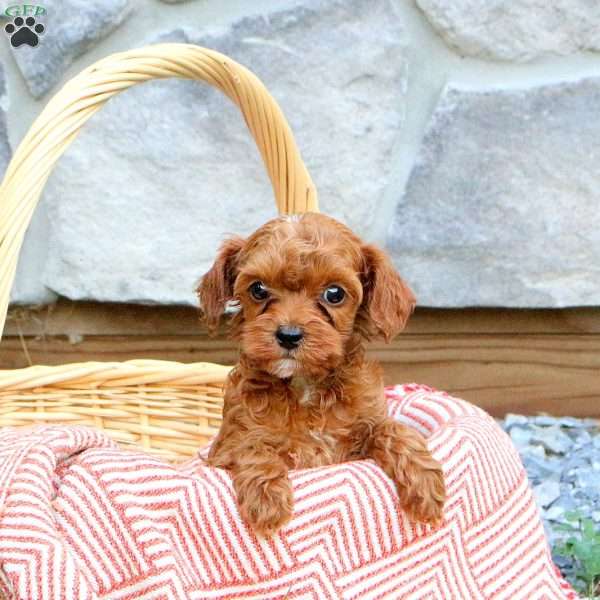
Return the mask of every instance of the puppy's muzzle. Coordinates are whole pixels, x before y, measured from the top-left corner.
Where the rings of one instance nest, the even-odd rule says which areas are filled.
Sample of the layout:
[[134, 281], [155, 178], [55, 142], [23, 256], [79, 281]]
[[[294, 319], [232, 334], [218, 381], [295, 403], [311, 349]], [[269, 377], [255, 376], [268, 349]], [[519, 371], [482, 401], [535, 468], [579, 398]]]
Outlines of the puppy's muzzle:
[[299, 327], [291, 326], [281, 326], [276, 330], [275, 336], [280, 346], [285, 349], [292, 350], [298, 347], [303, 337], [303, 331]]

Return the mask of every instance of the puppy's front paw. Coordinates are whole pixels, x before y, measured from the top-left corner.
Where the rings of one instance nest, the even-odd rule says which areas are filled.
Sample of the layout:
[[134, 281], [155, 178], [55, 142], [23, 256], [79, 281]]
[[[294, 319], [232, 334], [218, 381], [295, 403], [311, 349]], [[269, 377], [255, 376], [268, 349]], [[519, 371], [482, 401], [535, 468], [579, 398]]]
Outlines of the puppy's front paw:
[[438, 462], [427, 452], [426, 456], [421, 453], [415, 461], [409, 458], [402, 471], [396, 470], [396, 484], [402, 507], [410, 518], [420, 522], [428, 523], [436, 526], [442, 522], [445, 497], [445, 487], [442, 469]]
[[445, 487], [442, 468], [429, 452], [424, 438], [417, 432], [404, 425], [388, 419], [381, 424], [376, 433], [371, 450], [371, 456], [395, 483], [397, 488], [401, 505], [411, 519], [436, 525], [442, 521], [445, 496]]
[[293, 494], [288, 478], [281, 478], [266, 480], [258, 478], [247, 483], [242, 490], [238, 490], [238, 498], [240, 506], [240, 512], [243, 519], [248, 522], [257, 535], [264, 537], [268, 537], [274, 534], [290, 520], [293, 513]]

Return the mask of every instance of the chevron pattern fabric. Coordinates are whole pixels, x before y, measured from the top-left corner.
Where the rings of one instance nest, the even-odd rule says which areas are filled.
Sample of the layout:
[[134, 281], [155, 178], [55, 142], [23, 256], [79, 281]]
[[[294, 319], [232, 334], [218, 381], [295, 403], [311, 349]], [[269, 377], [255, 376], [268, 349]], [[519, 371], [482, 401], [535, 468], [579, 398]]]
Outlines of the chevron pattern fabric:
[[258, 540], [240, 519], [228, 473], [204, 466], [200, 456], [176, 467], [143, 453], [120, 450], [104, 433], [81, 427], [43, 426], [25, 430], [7, 429], [0, 431], [0, 590], [7, 598], [28, 600], [139, 599], [320, 599], [553, 600], [577, 598], [553, 565], [540, 520], [521, 461], [509, 439], [488, 415], [470, 404], [424, 386], [406, 385], [387, 389], [390, 415], [422, 431], [445, 472], [448, 494], [444, 525], [437, 529], [409, 522], [401, 511], [391, 482], [374, 463], [363, 461], [291, 473], [295, 499], [295, 517], [274, 539]]

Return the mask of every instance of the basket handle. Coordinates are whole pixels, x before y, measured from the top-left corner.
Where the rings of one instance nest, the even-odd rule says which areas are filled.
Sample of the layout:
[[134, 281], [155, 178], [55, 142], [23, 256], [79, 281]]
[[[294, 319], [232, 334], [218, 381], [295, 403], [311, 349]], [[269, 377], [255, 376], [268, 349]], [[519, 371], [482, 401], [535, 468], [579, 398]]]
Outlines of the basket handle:
[[75, 138], [83, 124], [114, 95], [136, 84], [150, 80], [173, 77], [202, 80], [220, 89], [238, 106], [257, 144], [272, 183], [278, 209], [282, 215], [318, 210], [317, 192], [302, 160], [290, 128], [280, 108], [261, 82], [253, 73], [223, 54], [191, 44], [159, 44], [112, 55], [94, 64], [69, 81], [50, 101], [31, 127], [10, 161], [0, 188], [0, 338], [5, 323], [10, 293], [16, 270], [18, 256], [25, 233], [46, 181], [57, 160]]

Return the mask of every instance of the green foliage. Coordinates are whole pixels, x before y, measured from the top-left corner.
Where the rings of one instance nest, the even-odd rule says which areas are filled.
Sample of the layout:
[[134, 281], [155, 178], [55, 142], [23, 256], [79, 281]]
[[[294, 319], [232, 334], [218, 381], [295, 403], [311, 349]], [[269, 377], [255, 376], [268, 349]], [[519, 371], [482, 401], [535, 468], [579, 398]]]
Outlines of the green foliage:
[[564, 557], [573, 562], [576, 581], [573, 582], [580, 592], [588, 595], [591, 599], [600, 598], [600, 530], [591, 518], [584, 517], [579, 511], [566, 513], [567, 524], [557, 525], [552, 529], [564, 532], [565, 536], [562, 541], [555, 545], [554, 554]]

